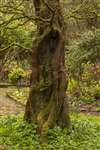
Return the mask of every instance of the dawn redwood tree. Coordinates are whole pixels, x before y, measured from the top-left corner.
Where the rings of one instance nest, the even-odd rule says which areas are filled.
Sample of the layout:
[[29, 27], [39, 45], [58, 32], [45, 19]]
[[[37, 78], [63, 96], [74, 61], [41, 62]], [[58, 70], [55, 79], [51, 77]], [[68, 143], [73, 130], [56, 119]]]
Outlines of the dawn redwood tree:
[[61, 127], [67, 127], [69, 124], [68, 101], [67, 103], [66, 93], [67, 83], [65, 70], [64, 51], [65, 36], [64, 23], [64, 19], [62, 13], [60, 2], [59, 0], [33, 0], [35, 8], [36, 21], [37, 29], [37, 37], [34, 42], [33, 46], [33, 50], [32, 61], [33, 59], [32, 68], [32, 74], [31, 83], [32, 83], [30, 92], [28, 100], [26, 106], [25, 115], [25, 119], [30, 122], [34, 122], [37, 123], [38, 127], [38, 132], [39, 134], [45, 136], [49, 128], [51, 128], [56, 124], [60, 126]]

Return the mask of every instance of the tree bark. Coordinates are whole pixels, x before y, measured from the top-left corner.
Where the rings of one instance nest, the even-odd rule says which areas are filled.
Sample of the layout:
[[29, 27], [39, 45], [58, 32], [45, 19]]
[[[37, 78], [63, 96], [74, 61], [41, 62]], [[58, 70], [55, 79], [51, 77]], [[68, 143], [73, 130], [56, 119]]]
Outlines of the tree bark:
[[26, 105], [25, 116], [26, 120], [37, 123], [38, 127], [38, 132], [41, 136], [45, 136], [47, 133], [48, 129], [54, 127], [55, 123], [61, 127], [65, 127], [69, 126], [69, 117], [68, 104], [66, 94], [67, 83], [65, 70], [64, 53], [65, 32], [64, 29], [64, 21], [61, 9], [59, 0], [34, 0], [35, 12], [38, 19], [37, 23], [36, 21], [37, 27], [37, 37], [34, 43], [33, 49], [33, 53], [32, 60], [33, 58], [32, 71], [32, 84], [29, 96], [29, 98]]

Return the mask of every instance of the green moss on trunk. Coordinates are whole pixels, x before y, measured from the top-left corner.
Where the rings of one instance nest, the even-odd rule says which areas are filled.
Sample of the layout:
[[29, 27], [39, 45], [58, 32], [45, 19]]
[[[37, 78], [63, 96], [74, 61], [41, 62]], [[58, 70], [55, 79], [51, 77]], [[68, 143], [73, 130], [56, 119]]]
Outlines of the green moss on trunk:
[[[37, 28], [38, 36], [37, 40], [36, 45], [33, 46], [33, 59], [32, 70], [33, 68], [32, 75], [32, 86], [30, 92], [29, 98], [26, 105], [25, 118], [30, 121], [32, 122], [36, 122], [38, 126], [38, 132], [41, 136], [41, 137], [45, 139], [47, 133], [49, 128], [53, 128], [56, 123], [62, 127], [67, 127], [69, 124], [69, 113], [67, 100], [66, 95], [66, 88], [67, 83], [65, 70], [64, 57], [64, 45], [65, 37], [64, 24], [63, 17], [61, 11], [60, 4], [59, 0], [53, 0], [51, 1], [47, 0], [47, 4], [43, 3], [42, 1], [36, 2], [36, 0], [34, 0], [35, 7], [36, 11], [36, 15], [38, 15], [38, 17], [42, 17], [44, 20], [48, 19], [52, 21], [49, 23], [45, 21], [46, 22], [37, 22]], [[51, 11], [51, 7], [53, 10], [55, 11]]]

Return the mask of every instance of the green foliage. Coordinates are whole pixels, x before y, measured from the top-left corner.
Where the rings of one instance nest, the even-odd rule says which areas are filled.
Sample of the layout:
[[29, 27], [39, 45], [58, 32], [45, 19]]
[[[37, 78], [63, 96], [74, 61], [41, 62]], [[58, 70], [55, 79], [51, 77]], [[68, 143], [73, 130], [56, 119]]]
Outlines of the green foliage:
[[68, 89], [67, 90], [71, 92], [77, 87], [77, 81], [72, 78], [72, 80], [71, 78], [68, 82]]
[[87, 31], [86, 33], [82, 34], [80, 38], [78, 39], [80, 40], [75, 40], [71, 42], [71, 44], [66, 48], [69, 49], [69, 53], [66, 60], [66, 63], [68, 67], [70, 73], [73, 73], [71, 74], [78, 72], [81, 67], [82, 67], [82, 63], [92, 62], [90, 63], [98, 62], [100, 59], [100, 30], [98, 29], [94, 30], [96, 31]]
[[[24, 26], [25, 27], [19, 27], [16, 29], [10, 30], [12, 29], [7, 29], [5, 32], [5, 29], [2, 29], [0, 33], [0, 39], [2, 39], [1, 43], [0, 44], [0, 49], [2, 52], [1, 54], [0, 52], [0, 56], [1, 60], [3, 58], [5, 58], [5, 61], [17, 59], [17, 61], [20, 57], [24, 58], [25, 53], [29, 52], [29, 54], [31, 53], [32, 41], [33, 41], [32, 34], [32, 29], [34, 30], [33, 28], [29, 28]], [[29, 58], [28, 54], [27, 56], [27, 60]]]
[[70, 118], [72, 118], [72, 124], [70, 129], [62, 129], [58, 127], [53, 128], [55, 129], [50, 129], [48, 133], [48, 142], [47, 144], [42, 142], [38, 135], [36, 133], [36, 125], [30, 124], [26, 123], [28, 122], [23, 121], [22, 116], [14, 117], [2, 117], [0, 120], [0, 137], [1, 135], [0, 141], [0, 145], [8, 150], [10, 149], [17, 150], [37, 150], [35, 149], [44, 150], [95, 150], [93, 149], [98, 150], [100, 149], [100, 118], [96, 117], [87, 117], [80, 115], [78, 116], [74, 115]]
[[23, 69], [17, 66], [15, 66], [10, 72], [8, 75], [9, 79], [12, 83], [13, 84], [17, 84], [19, 80], [25, 76], [25, 73]]
[[69, 50], [68, 56], [66, 56], [66, 66], [67, 64], [69, 76], [71, 80], [69, 81], [68, 88], [70, 94], [68, 95], [71, 103], [76, 107], [76, 111], [77, 109], [76, 105], [77, 106], [79, 106], [80, 103], [84, 103], [88, 104], [95, 103], [97, 99], [100, 99], [100, 91], [98, 85], [99, 87], [99, 80], [100, 66], [99, 62], [100, 58], [100, 29], [98, 29], [91, 31], [87, 31], [86, 33], [82, 34], [80, 38], [71, 42], [68, 48]]
[[80, 97], [80, 101], [86, 104], [91, 104], [95, 102], [95, 99], [92, 97], [88, 95], [83, 95]]
[[[2, 137], [0, 141], [0, 145], [4, 145], [5, 148], [9, 150], [10, 149], [16, 150], [21, 149], [25, 149], [29, 148], [30, 149], [31, 147], [35, 149], [36, 149], [39, 144], [38, 137], [36, 134], [36, 126], [31, 124], [29, 124], [22, 120], [22, 117], [17, 117], [19, 118], [13, 117], [8, 118], [10, 117], [2, 119], [0, 121], [0, 136]], [[32, 143], [32, 147], [31, 145]]]
[[93, 94], [95, 98], [96, 99], [100, 100], [100, 86], [98, 85], [94, 87]]
[[32, 41], [31, 32], [33, 31], [29, 30], [28, 29], [27, 27], [19, 27], [16, 29], [10, 30], [12, 29], [7, 29], [6, 33], [4, 29], [3, 31], [2, 29], [1, 36], [3, 39], [2, 46], [1, 44], [2, 48], [8, 46], [9, 44], [16, 43], [27, 48], [30, 48], [32, 45]]

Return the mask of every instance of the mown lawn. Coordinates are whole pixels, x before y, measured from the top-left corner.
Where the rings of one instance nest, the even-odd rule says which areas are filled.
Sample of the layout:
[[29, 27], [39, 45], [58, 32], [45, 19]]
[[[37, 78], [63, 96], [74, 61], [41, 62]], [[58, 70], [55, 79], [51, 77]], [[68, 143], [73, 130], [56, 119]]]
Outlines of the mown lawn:
[[100, 117], [96, 117], [90, 116], [92, 117], [81, 115], [72, 115], [71, 118], [71, 126], [69, 130], [65, 129], [62, 129], [58, 127], [55, 127], [55, 128], [48, 131], [48, 142], [47, 144], [42, 142], [38, 135], [36, 133], [36, 125], [29, 124], [24, 121], [23, 119], [23, 115], [22, 115], [15, 117], [16, 116], [6, 117], [1, 117], [0, 122], [0, 150], [2, 149], [11, 150], [100, 150]]

